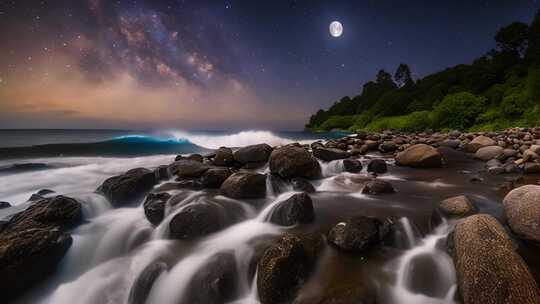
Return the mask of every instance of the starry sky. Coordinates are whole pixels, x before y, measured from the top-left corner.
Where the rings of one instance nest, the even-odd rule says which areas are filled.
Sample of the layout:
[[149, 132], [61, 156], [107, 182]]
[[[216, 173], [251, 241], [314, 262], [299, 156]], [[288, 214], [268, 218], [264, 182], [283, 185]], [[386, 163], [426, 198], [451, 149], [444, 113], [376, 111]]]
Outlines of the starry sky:
[[[387, 0], [323, 1], [290, 1], [118, 0], [0, 0], [0, 128], [124, 128], [255, 129], [300, 130], [311, 114], [320, 108], [326, 108], [341, 97], [359, 95], [363, 83], [372, 79], [381, 67], [393, 73], [400, 62], [408, 63], [415, 79], [460, 63], [468, 63], [494, 47], [493, 36], [498, 28], [514, 21], [530, 22], [540, 3], [534, 0], [450, 1], [393, 1]], [[336, 38], [329, 34], [328, 27], [333, 20], [339, 20], [344, 26], [343, 36]]]

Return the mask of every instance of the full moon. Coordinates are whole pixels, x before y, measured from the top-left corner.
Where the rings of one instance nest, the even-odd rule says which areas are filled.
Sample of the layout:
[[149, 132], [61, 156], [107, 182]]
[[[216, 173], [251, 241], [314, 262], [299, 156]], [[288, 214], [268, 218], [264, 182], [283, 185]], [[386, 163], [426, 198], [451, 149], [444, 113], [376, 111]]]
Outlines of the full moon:
[[329, 28], [329, 29], [331, 36], [335, 37], [339, 37], [341, 36], [343, 32], [343, 28], [342, 24], [338, 21], [334, 21], [330, 23]]

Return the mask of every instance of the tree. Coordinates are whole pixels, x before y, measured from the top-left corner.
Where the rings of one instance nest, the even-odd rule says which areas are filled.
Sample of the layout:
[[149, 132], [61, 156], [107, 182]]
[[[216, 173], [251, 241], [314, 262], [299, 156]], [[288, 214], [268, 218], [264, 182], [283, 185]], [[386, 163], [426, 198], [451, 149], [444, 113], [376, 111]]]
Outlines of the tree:
[[459, 93], [445, 96], [442, 102], [435, 107], [433, 114], [433, 122], [436, 127], [463, 130], [465, 130], [474, 125], [477, 116], [485, 110], [485, 97], [475, 95], [468, 92]]
[[540, 63], [540, 10], [538, 10], [532, 23], [529, 29], [528, 36], [528, 45], [525, 57], [527, 61], [535, 63]]
[[396, 85], [393, 80], [391, 74], [382, 69], [378, 71], [376, 78], [376, 83], [382, 87], [383, 88], [394, 88], [397, 86]]
[[413, 86], [414, 82], [411, 76], [411, 72], [409, 67], [407, 64], [401, 63], [398, 67], [395, 73], [394, 78], [396, 82], [398, 87], [408, 87]]
[[529, 33], [529, 28], [527, 24], [522, 22], [514, 22], [509, 25], [502, 28], [498, 31], [495, 37], [495, 40], [497, 44], [497, 48], [504, 52], [513, 52], [518, 54], [522, 56], [527, 46], [527, 42]]

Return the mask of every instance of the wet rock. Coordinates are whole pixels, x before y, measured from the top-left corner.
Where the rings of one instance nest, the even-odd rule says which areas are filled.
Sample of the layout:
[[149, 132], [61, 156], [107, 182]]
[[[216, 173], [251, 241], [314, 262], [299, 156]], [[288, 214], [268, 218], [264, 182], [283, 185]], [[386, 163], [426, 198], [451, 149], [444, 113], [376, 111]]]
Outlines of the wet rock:
[[441, 153], [436, 149], [428, 145], [424, 144], [416, 144], [397, 154], [396, 159], [396, 164], [403, 166], [422, 168], [430, 168], [441, 167], [443, 162]]
[[472, 153], [476, 153], [478, 149], [489, 146], [495, 146], [497, 143], [492, 139], [488, 137], [481, 135], [477, 137], [476, 137], [470, 142], [464, 146], [464, 149], [468, 152]]
[[344, 222], [339, 223], [332, 228], [328, 234], [328, 242], [343, 250], [350, 251], [360, 252], [370, 248], [380, 243], [388, 233], [393, 223], [388, 219], [381, 220], [376, 218], [361, 216], [355, 216]]
[[11, 204], [9, 202], [1, 201], [0, 202], [0, 209], [3, 209], [11, 207]]
[[312, 184], [307, 180], [302, 178], [294, 178], [290, 180], [294, 191], [300, 191], [308, 193], [314, 193], [316, 190]]
[[531, 174], [540, 172], [540, 163], [532, 162], [526, 162], [528, 163], [524, 163], [523, 169], [524, 173]]
[[112, 177], [105, 180], [98, 190], [104, 194], [109, 200], [113, 206], [118, 207], [129, 203], [132, 201], [137, 199], [152, 188], [156, 182], [154, 172], [144, 168], [137, 168], [128, 171], [124, 174]]
[[502, 147], [498, 146], [486, 146], [488, 147], [483, 147], [477, 150], [475, 154], [475, 157], [484, 161], [487, 161], [495, 158], [502, 154], [504, 149]]
[[201, 182], [204, 187], [213, 188], [220, 188], [223, 183], [232, 173], [231, 169], [225, 168], [211, 168], [205, 172], [201, 177]]
[[313, 150], [313, 154], [315, 157], [324, 161], [330, 161], [340, 159], [344, 159], [349, 157], [350, 155], [351, 154], [347, 152], [339, 149], [331, 148], [318, 148]]
[[395, 191], [394, 187], [388, 182], [383, 180], [376, 179], [370, 181], [365, 184], [362, 190], [362, 193], [367, 194], [375, 194], [394, 193]]
[[469, 215], [475, 212], [475, 208], [472, 202], [464, 195], [452, 197], [444, 200], [439, 204], [439, 208], [441, 212], [449, 216], [462, 217]]
[[379, 173], [386, 173], [387, 171], [387, 166], [386, 162], [382, 159], [373, 159], [369, 161], [367, 169], [368, 172]]
[[149, 222], [156, 226], [160, 224], [164, 217], [164, 211], [166, 203], [170, 199], [171, 195], [165, 192], [159, 193], [149, 193], [146, 198], [145, 202], [143, 204], [145, 215]]
[[383, 153], [385, 153], [394, 152], [398, 147], [396, 143], [392, 141], [385, 141], [379, 145], [379, 150]]
[[440, 146], [447, 147], [455, 149], [459, 148], [461, 141], [458, 139], [448, 139], [439, 143]]
[[359, 160], [353, 159], [344, 159], [342, 162], [344, 171], [352, 173], [357, 173], [361, 172], [362, 168], [362, 164]]
[[175, 161], [184, 160], [191, 160], [196, 161], [202, 163], [204, 159], [202, 155], [198, 154], [191, 154], [189, 155], [178, 155], [175, 159]]
[[315, 217], [314, 212], [312, 201], [309, 195], [305, 193], [296, 193], [286, 200], [280, 203], [274, 210], [271, 216], [270, 220], [271, 222], [279, 225], [288, 226], [294, 225], [298, 223], [308, 223], [313, 221]]
[[317, 178], [321, 175], [321, 169], [319, 164], [317, 161], [309, 152], [302, 148], [289, 145], [275, 149], [271, 152], [269, 164], [271, 172], [279, 175], [284, 178], [302, 177], [310, 179]]
[[152, 263], [146, 267], [135, 281], [131, 287], [127, 304], [145, 304], [148, 296], [155, 281], [159, 276], [162, 273], [168, 269], [167, 265], [162, 262], [156, 262]]
[[316, 243], [319, 241], [308, 240], [300, 236], [289, 234], [285, 234], [280, 238], [269, 248], [265, 252], [258, 265], [257, 287], [260, 300], [262, 304], [286, 303], [291, 301], [312, 270], [315, 261]]
[[34, 201], [42, 199], [48, 197], [52, 194], [55, 193], [53, 190], [47, 189], [42, 189], [37, 192], [31, 195], [31, 197], [27, 200], [32, 201]]
[[521, 170], [518, 165], [517, 165], [514, 163], [507, 163], [509, 164], [505, 164], [503, 167], [505, 171], [505, 173], [517, 173], [521, 172]]
[[503, 200], [503, 204], [508, 223], [513, 232], [519, 236], [530, 241], [540, 243], [540, 186], [536, 185], [526, 185], [515, 189], [508, 193]]
[[237, 162], [245, 164], [248, 163], [266, 163], [272, 151], [272, 147], [267, 144], [259, 144], [255, 145], [252, 145], [241, 148], [234, 153], [234, 158]]
[[155, 180], [156, 182], [168, 180], [170, 178], [168, 166], [166, 165], [161, 165], [154, 169]]
[[169, 165], [169, 170], [172, 175], [181, 178], [197, 178], [201, 176], [205, 172], [208, 170], [208, 166], [207, 166], [202, 163], [198, 161], [187, 159], [180, 159], [182, 160], [176, 161]]
[[449, 248], [454, 258], [457, 273], [458, 283], [465, 304], [496, 303], [539, 303], [540, 293], [532, 275], [522, 258], [515, 252], [511, 241], [504, 229], [496, 219], [488, 215], [482, 214], [468, 217], [457, 224], [453, 234], [449, 236]]
[[220, 188], [222, 193], [227, 196], [233, 198], [264, 198], [266, 195], [266, 175], [257, 173], [247, 172], [237, 172], [228, 177], [223, 183]]
[[185, 240], [198, 238], [219, 231], [232, 223], [223, 207], [215, 203], [207, 202], [204, 203], [194, 204], [185, 207], [172, 218], [169, 224], [170, 238]]
[[213, 163], [218, 166], [232, 166], [234, 163], [234, 158], [232, 150], [230, 148], [222, 147], [216, 151], [216, 154], [213, 160]]

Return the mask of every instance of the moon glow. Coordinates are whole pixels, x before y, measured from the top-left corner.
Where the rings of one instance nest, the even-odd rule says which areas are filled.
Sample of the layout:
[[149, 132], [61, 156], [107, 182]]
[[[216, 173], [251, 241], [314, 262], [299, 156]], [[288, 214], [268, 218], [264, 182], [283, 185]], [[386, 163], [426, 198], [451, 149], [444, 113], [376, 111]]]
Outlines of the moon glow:
[[330, 35], [337, 38], [341, 36], [343, 32], [343, 28], [342, 24], [338, 21], [334, 21], [330, 23], [329, 27]]

